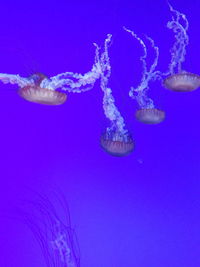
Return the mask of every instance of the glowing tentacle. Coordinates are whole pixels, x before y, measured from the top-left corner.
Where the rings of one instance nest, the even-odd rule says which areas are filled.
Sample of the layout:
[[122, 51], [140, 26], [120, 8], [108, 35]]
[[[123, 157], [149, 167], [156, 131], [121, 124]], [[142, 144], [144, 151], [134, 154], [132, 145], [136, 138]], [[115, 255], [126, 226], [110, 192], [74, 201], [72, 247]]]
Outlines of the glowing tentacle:
[[92, 89], [96, 81], [96, 80], [100, 78], [100, 70], [98, 64], [96, 54], [97, 56], [97, 49], [99, 48], [96, 48], [95, 58], [95, 62], [91, 70], [91, 71], [88, 72], [84, 74], [75, 73], [71, 72], [65, 72], [57, 75], [50, 78], [45, 79], [41, 82], [41, 86], [42, 88], [46, 88], [51, 90], [55, 90], [59, 88], [62, 91], [66, 91], [76, 93], [81, 93], [89, 90]]
[[30, 78], [26, 78], [19, 76], [21, 75], [15, 74], [17, 75], [13, 74], [0, 73], [0, 81], [1, 81], [6, 84], [9, 83], [13, 84], [17, 84], [20, 88], [24, 87], [28, 85], [34, 85], [34, 79]]
[[77, 262], [74, 260], [72, 252], [69, 245], [69, 239], [67, 235], [68, 234], [66, 230], [63, 226], [59, 220], [55, 220], [54, 224], [52, 226], [54, 229], [55, 236], [52, 238], [54, 238], [51, 242], [52, 248], [56, 251], [58, 252], [60, 260], [66, 267], [77, 267]]
[[[77, 256], [75, 233], [71, 227], [70, 216], [68, 208], [63, 212], [66, 212], [66, 216], [67, 221], [63, 222], [59, 216], [53, 204], [45, 197], [39, 196], [39, 202], [30, 202], [31, 213], [22, 210], [22, 214], [24, 222], [28, 225], [36, 238], [40, 245], [45, 258], [45, 261], [48, 267], [60, 266], [65, 267], [80, 267], [80, 258], [78, 254]], [[65, 202], [59, 198], [58, 201], [62, 201], [61, 205], [65, 210]]]
[[100, 69], [101, 69], [101, 83], [100, 85], [102, 90], [104, 94], [103, 101], [103, 107], [105, 115], [110, 121], [111, 122], [111, 126], [107, 128], [107, 133], [115, 132], [119, 134], [119, 135], [128, 136], [128, 132], [125, 128], [125, 125], [124, 120], [117, 107], [115, 104], [115, 100], [112, 94], [112, 89], [108, 87], [109, 78], [111, 74], [111, 68], [110, 61], [108, 53], [108, 46], [110, 45], [112, 36], [111, 34], [108, 34], [104, 46], [104, 50], [100, 57], [99, 56], [99, 51], [100, 49], [97, 44], [95, 44], [98, 50], [96, 56], [98, 60]]
[[138, 40], [141, 45], [143, 49], [143, 54], [140, 58], [142, 65], [143, 69], [141, 81], [140, 85], [136, 88], [132, 87], [131, 88], [129, 92], [129, 96], [137, 101], [139, 105], [142, 109], [149, 109], [154, 108], [154, 104], [152, 99], [147, 96], [147, 92], [149, 89], [149, 82], [152, 80], [161, 79], [162, 73], [159, 71], [155, 71], [155, 69], [158, 63], [159, 53], [159, 49], [151, 38], [147, 36], [146, 37], [150, 42], [152, 47], [154, 50], [156, 55], [153, 63], [148, 71], [146, 62], [147, 54], [147, 49], [145, 44], [143, 40], [139, 37], [132, 31], [124, 27], [124, 30], [130, 33], [134, 38]]
[[[175, 34], [175, 38], [176, 40], [171, 50], [171, 61], [169, 65], [169, 69], [170, 73], [171, 74], [175, 73], [175, 69], [177, 66], [177, 71], [180, 72], [182, 71], [182, 64], [185, 60], [186, 51], [186, 47], [189, 43], [189, 37], [187, 33], [189, 25], [186, 15], [176, 10], [168, 3], [171, 12], [175, 14], [175, 18], [173, 15], [171, 21], [168, 21], [167, 26], [170, 30], [171, 28]], [[185, 25], [181, 24], [180, 20], [182, 19], [184, 21]]]

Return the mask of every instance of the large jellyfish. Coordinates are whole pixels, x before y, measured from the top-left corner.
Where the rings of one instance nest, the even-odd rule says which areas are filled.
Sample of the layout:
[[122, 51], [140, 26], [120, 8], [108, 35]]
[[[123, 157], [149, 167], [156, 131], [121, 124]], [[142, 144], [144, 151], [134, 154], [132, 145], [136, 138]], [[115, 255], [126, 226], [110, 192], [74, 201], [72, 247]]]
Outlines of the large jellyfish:
[[172, 16], [172, 20], [167, 22], [167, 27], [173, 31], [175, 35], [176, 40], [171, 50], [171, 61], [169, 65], [169, 70], [167, 74], [169, 75], [164, 81], [164, 86], [169, 89], [175, 91], [184, 92], [188, 91], [192, 91], [196, 89], [200, 86], [200, 77], [199, 75], [184, 71], [182, 68], [182, 64], [185, 60], [186, 51], [186, 47], [189, 42], [189, 38], [187, 33], [189, 24], [185, 14], [181, 13], [174, 9], [168, 2], [170, 10], [174, 16]]
[[27, 78], [16, 75], [0, 73], [0, 79], [3, 83], [7, 83], [16, 84], [19, 86], [19, 95], [25, 99], [29, 101], [41, 104], [52, 105], [58, 105], [62, 104], [66, 101], [67, 95], [66, 97], [66, 92], [70, 92], [79, 93], [84, 92], [93, 88], [95, 81], [100, 77], [100, 73], [96, 56], [95, 58], [95, 62], [92, 67], [91, 71], [84, 74], [75, 73], [71, 72], [65, 72], [57, 75], [50, 78], [41, 73], [36, 73]]
[[[23, 221], [29, 228], [32, 232], [42, 251], [43, 256], [47, 267], [80, 267], [80, 260], [79, 249], [77, 239], [74, 231], [71, 226], [71, 223], [69, 209], [65, 198], [60, 196], [56, 196], [54, 201], [59, 204], [58, 206], [61, 210], [56, 207], [48, 198], [44, 196], [38, 195], [39, 197], [37, 201], [25, 201], [25, 207], [19, 209], [18, 214]], [[62, 213], [63, 217], [62, 220], [58, 213]], [[26, 211], [27, 208], [30, 211]]]
[[156, 66], [157, 66], [159, 54], [159, 47], [155, 46], [154, 42], [151, 38], [146, 36], [147, 40], [150, 41], [151, 45], [154, 50], [156, 54], [154, 61], [149, 70], [147, 68], [146, 57], [147, 59], [147, 49], [145, 44], [143, 40], [139, 37], [132, 31], [124, 27], [124, 30], [131, 34], [135, 39], [139, 41], [143, 49], [144, 53], [140, 58], [141, 61], [143, 66], [143, 72], [141, 81], [140, 85], [136, 88], [131, 87], [129, 94], [130, 97], [136, 100], [140, 108], [136, 112], [136, 117], [140, 122], [148, 124], [157, 124], [161, 122], [165, 119], [165, 112], [156, 108], [155, 107], [153, 101], [150, 97], [146, 96], [149, 89], [149, 82], [152, 80], [161, 79], [161, 74], [159, 71], [155, 71]]
[[133, 151], [134, 145], [133, 140], [130, 134], [126, 128], [124, 120], [117, 107], [115, 104], [115, 100], [112, 94], [112, 90], [108, 87], [108, 83], [111, 72], [110, 60], [108, 54], [108, 47], [111, 41], [112, 35], [108, 34], [107, 38], [105, 41], [104, 49], [105, 49], [103, 53], [99, 54], [100, 47], [96, 44], [97, 49], [96, 58], [98, 59], [99, 65], [101, 72], [101, 82], [100, 86], [104, 94], [103, 99], [103, 107], [105, 115], [110, 122], [110, 127], [107, 127], [105, 131], [101, 137], [101, 145], [104, 150], [110, 154], [114, 156], [124, 156], [131, 153]]

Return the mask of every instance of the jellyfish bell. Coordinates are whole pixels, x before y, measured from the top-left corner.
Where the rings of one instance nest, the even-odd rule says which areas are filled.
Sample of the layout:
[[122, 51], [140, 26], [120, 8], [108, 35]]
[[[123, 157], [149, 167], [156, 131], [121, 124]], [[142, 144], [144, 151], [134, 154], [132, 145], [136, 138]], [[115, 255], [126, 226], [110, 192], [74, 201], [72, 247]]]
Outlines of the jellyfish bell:
[[48, 105], [59, 105], [63, 104], [66, 100], [67, 97], [66, 94], [56, 91], [50, 90], [45, 88], [41, 88], [40, 86], [33, 85], [31, 86], [27, 86], [19, 89], [19, 92], [18, 92], [20, 96], [28, 101], [41, 104]]
[[128, 155], [133, 151], [134, 147], [134, 145], [133, 140], [131, 136], [127, 134], [122, 135], [124, 134], [118, 133], [116, 130], [115, 132], [111, 131], [106, 131], [106, 132], [102, 134], [100, 142], [101, 142], [101, 147], [108, 153], [113, 156], [120, 157]]
[[187, 92], [195, 90], [199, 87], [200, 87], [200, 77], [199, 75], [187, 72], [183, 72], [175, 74], [174, 74], [168, 77], [164, 80], [164, 86], [168, 89], [179, 92]]
[[136, 115], [135, 115], [138, 121], [139, 121], [146, 124], [158, 124], [162, 122], [165, 118], [165, 112], [161, 110], [159, 110], [155, 108], [150, 108], [148, 109], [141, 109], [137, 110]]
[[24, 87], [20, 88], [18, 92], [21, 97], [31, 102], [47, 105], [60, 105], [64, 103], [66, 101], [67, 97], [65, 93], [62, 93], [58, 91], [52, 90], [45, 88], [40, 87], [41, 81], [48, 77], [41, 73], [36, 73], [28, 77], [34, 81], [34, 84], [28, 85]]

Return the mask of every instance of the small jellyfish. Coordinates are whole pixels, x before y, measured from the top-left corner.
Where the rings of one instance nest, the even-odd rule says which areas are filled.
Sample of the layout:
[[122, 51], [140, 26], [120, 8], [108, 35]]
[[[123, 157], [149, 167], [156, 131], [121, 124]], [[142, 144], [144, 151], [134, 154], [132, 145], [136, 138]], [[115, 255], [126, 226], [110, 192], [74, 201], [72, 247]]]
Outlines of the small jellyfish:
[[103, 149], [111, 155], [120, 157], [121, 156], [125, 156], [129, 154], [133, 151], [134, 146], [132, 137], [127, 133], [125, 134], [121, 134], [117, 131], [115, 131], [107, 129], [105, 133], [101, 135], [101, 145]]
[[[71, 226], [71, 222], [69, 210], [67, 203], [63, 195], [55, 195], [52, 202], [45, 196], [38, 194], [37, 200], [33, 201], [24, 201], [25, 206], [18, 209], [18, 215], [29, 228], [32, 232], [42, 251], [46, 265], [48, 267], [54, 266], [57, 267], [80, 267], [80, 255], [79, 248], [76, 236], [74, 231]], [[62, 214], [62, 217], [59, 215]]]
[[136, 111], [136, 116], [137, 120], [146, 124], [157, 124], [161, 122], [165, 119], [165, 112], [161, 110], [154, 108], [151, 108], [147, 109], [140, 109]]
[[48, 105], [61, 105], [66, 101], [67, 97], [66, 92], [80, 93], [92, 89], [96, 81], [100, 76], [100, 72], [97, 60], [95, 56], [95, 62], [92, 67], [91, 71], [84, 74], [75, 73], [71, 72], [65, 72], [57, 75], [50, 78], [41, 73], [36, 73], [32, 75], [27, 78], [21, 77], [18, 75], [0, 73], [0, 79], [3, 83], [7, 83], [16, 84], [19, 86], [19, 95], [23, 98], [31, 102]]
[[168, 89], [179, 92], [183, 92], [192, 91], [196, 89], [200, 86], [200, 77], [199, 75], [188, 72], [182, 70], [182, 64], [185, 60], [186, 51], [186, 47], [189, 43], [189, 38], [187, 33], [189, 25], [188, 21], [185, 14], [181, 13], [178, 11], [173, 9], [173, 8], [168, 2], [170, 10], [175, 16], [172, 16], [172, 20], [167, 23], [167, 27], [173, 31], [175, 35], [176, 40], [171, 50], [171, 61], [169, 65], [169, 71], [164, 75], [169, 75], [164, 81], [164, 86]]
[[162, 122], [165, 118], [165, 112], [159, 109], [155, 108], [153, 101], [150, 97], [146, 96], [149, 89], [149, 83], [152, 79], [154, 81], [157, 79], [161, 79], [162, 75], [159, 71], [155, 71], [156, 66], [157, 66], [159, 54], [159, 47], [155, 46], [154, 42], [151, 38], [146, 36], [147, 40], [149, 40], [153, 49], [155, 50], [156, 55], [154, 61], [149, 70], [147, 68], [146, 57], [147, 59], [147, 49], [145, 44], [143, 40], [139, 37], [132, 31], [124, 27], [124, 30], [130, 33], [135, 39], [139, 41], [143, 49], [144, 53], [140, 58], [141, 61], [143, 66], [143, 73], [140, 85], [136, 88], [131, 87], [129, 94], [130, 97], [136, 100], [140, 108], [140, 109], [137, 110], [135, 115], [137, 120], [143, 123], [148, 124], [157, 124]]
[[111, 88], [108, 88], [108, 83], [111, 72], [110, 60], [108, 54], [108, 47], [111, 41], [112, 35], [108, 34], [107, 38], [105, 41], [104, 52], [99, 57], [99, 52], [100, 48], [95, 44], [98, 49], [97, 52], [96, 57], [98, 60], [101, 71], [101, 83], [100, 85], [104, 95], [103, 98], [103, 107], [106, 118], [107, 117], [111, 124], [101, 136], [100, 142], [102, 147], [105, 151], [111, 155], [121, 157], [129, 154], [133, 151], [134, 145], [133, 139], [128, 131], [125, 126], [124, 120], [117, 107], [115, 104], [115, 100], [112, 94]]

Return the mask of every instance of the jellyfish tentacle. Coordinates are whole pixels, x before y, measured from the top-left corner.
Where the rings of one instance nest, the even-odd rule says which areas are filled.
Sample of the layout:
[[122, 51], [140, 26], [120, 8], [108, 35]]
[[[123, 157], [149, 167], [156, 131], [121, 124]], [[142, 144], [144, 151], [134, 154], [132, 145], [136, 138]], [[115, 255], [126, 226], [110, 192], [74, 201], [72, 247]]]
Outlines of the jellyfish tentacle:
[[[182, 64], [185, 60], [186, 52], [186, 47], [189, 43], [189, 37], [187, 33], [189, 27], [189, 23], [186, 17], [186, 15], [174, 9], [170, 3], [168, 2], [169, 7], [171, 12], [174, 13], [174, 17], [173, 15], [171, 21], [168, 21], [167, 26], [167, 28], [172, 29], [175, 34], [175, 38], [176, 40], [171, 50], [171, 61], [169, 65], [169, 70], [170, 74], [174, 74], [175, 72], [176, 67], [177, 67], [177, 71], [180, 72], [182, 71]], [[181, 19], [184, 21], [185, 25], [181, 24]]]
[[[99, 61], [99, 65], [101, 69], [101, 80], [100, 85], [102, 90], [104, 94], [103, 99], [103, 107], [105, 115], [110, 121], [112, 125], [106, 130], [109, 132], [114, 130], [123, 135], [127, 134], [127, 131], [125, 127], [125, 123], [123, 118], [120, 112], [115, 104], [115, 100], [112, 94], [112, 89], [108, 87], [109, 78], [111, 74], [111, 70], [110, 59], [108, 53], [108, 48], [111, 43], [112, 34], [108, 34], [104, 44], [104, 51], [99, 58], [99, 54], [98, 53], [97, 58]], [[98, 48], [98, 52], [100, 48], [96, 45]]]
[[59, 88], [60, 90], [66, 92], [66, 91], [74, 93], [80, 93], [85, 92], [92, 89], [96, 81], [100, 76], [100, 72], [98, 64], [97, 59], [98, 48], [96, 47], [94, 64], [93, 65], [91, 71], [88, 72], [84, 74], [69, 72], [65, 72], [49, 78], [44, 79], [41, 83], [41, 87], [46, 88], [53, 90], [55, 90]]
[[[129, 33], [137, 40], [138, 40], [143, 49], [143, 54], [144, 55], [140, 56], [140, 60], [142, 63], [143, 71], [142, 73], [141, 84], [146, 81], [145, 77], [146, 79], [147, 67], [146, 61], [147, 55], [147, 49], [145, 44], [143, 40], [137, 36], [137, 35], [134, 31], [130, 30], [124, 26], [123, 29]], [[138, 87], [138, 91], [140, 89], [142, 89]], [[131, 95], [132, 90], [130, 93]]]
[[[45, 261], [48, 267], [62, 266], [65, 267], [80, 267], [80, 257], [79, 252], [75, 251], [76, 242], [74, 230], [71, 227], [71, 223], [69, 215], [69, 209], [63, 211], [67, 213], [66, 219], [68, 217], [67, 221], [63, 221], [60, 217], [54, 205], [44, 196], [37, 195], [40, 197], [37, 202], [33, 201], [29, 201], [28, 205], [29, 209], [31, 208], [32, 212], [30, 213], [20, 209], [20, 212], [24, 221], [33, 233], [41, 248], [44, 256]], [[59, 203], [60, 199], [55, 199]]]
[[155, 44], [154, 40], [148, 36], [146, 34], [146, 39], [149, 40], [150, 44], [151, 42], [151, 45], [155, 52], [155, 57], [153, 62], [148, 73], [149, 73], [148, 78], [148, 80], [155, 79], [159, 77], [158, 73], [156, 71], [155, 73], [155, 68], [157, 67], [159, 56], [159, 49]]
[[34, 80], [31, 78], [26, 78], [19, 76], [21, 75], [15, 74], [17, 75], [13, 74], [0, 73], [0, 81], [6, 84], [8, 83], [12, 84], [16, 84], [21, 88], [31, 84], [34, 84]]
[[131, 34], [136, 40], [138, 40], [141, 45], [143, 49], [143, 54], [140, 58], [140, 59], [142, 63], [142, 70], [143, 68], [141, 81], [137, 88], [131, 87], [129, 92], [129, 96], [134, 99], [136, 99], [137, 102], [141, 108], [145, 109], [149, 109], [154, 108], [154, 104], [152, 99], [147, 96], [147, 93], [149, 89], [149, 82], [152, 80], [161, 79], [162, 75], [163, 74], [159, 71], [155, 71], [156, 68], [158, 63], [159, 53], [159, 49], [155, 44], [153, 39], [148, 36], [146, 36], [147, 40], [150, 41], [151, 45], [155, 52], [155, 57], [153, 62], [148, 71], [147, 66], [146, 60], [147, 58], [147, 50], [146, 46], [144, 42], [135, 32], [124, 27], [124, 30]]

